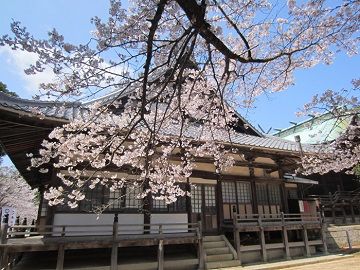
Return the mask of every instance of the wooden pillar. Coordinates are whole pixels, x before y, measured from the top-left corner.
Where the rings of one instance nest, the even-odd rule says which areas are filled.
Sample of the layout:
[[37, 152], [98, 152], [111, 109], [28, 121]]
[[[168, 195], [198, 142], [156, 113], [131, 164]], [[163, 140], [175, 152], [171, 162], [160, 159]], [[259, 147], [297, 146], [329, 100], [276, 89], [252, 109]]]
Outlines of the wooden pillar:
[[[281, 194], [282, 212], [289, 213], [288, 202], [286, 191], [285, 184], [283, 181], [280, 186], [280, 187]], [[283, 179], [284, 173], [282, 168], [283, 160], [279, 159], [276, 159], [275, 161], [278, 167], [279, 178], [282, 179]]]
[[118, 214], [115, 214], [114, 216], [113, 229], [113, 240], [111, 254], [111, 265], [110, 269], [113, 270], [117, 270], [118, 268], [118, 241], [117, 243], [118, 235]]
[[255, 177], [253, 163], [255, 159], [254, 157], [250, 155], [246, 155], [245, 158], [248, 162], [249, 173], [251, 189], [252, 197], [252, 212], [253, 214], [257, 214], [258, 212], [258, 207], [256, 190]]
[[56, 266], [56, 270], [63, 270], [64, 268], [64, 258], [65, 248], [64, 244], [60, 244], [58, 248], [57, 262]]
[[222, 192], [221, 179], [221, 175], [219, 174], [217, 174], [216, 194], [216, 198], [217, 204], [216, 202], [217, 211], [217, 215], [218, 231], [220, 232], [222, 228], [222, 224], [224, 219], [223, 208]]
[[285, 222], [284, 214], [282, 211], [281, 215], [282, 221], [282, 229], [283, 241], [285, 250], [286, 258], [287, 260], [291, 260], [290, 248], [289, 246], [288, 235], [287, 228]]
[[238, 229], [237, 216], [236, 212], [233, 212], [233, 229], [235, 245], [236, 245], [237, 258], [240, 262], [241, 265], [241, 254], [240, 237], [240, 231]]
[[262, 225], [261, 215], [259, 215], [258, 221], [260, 232], [260, 241], [262, 257], [263, 261], [266, 262], [268, 261], [266, 248], [266, 244], [264, 231], [264, 227]]
[[355, 218], [354, 207], [352, 202], [350, 202], [350, 207], [351, 215], [352, 223], [355, 223]]
[[[192, 223], [193, 222], [192, 219], [192, 213], [191, 202], [191, 198], [190, 196], [186, 196], [186, 210], [188, 218], [188, 223]], [[188, 193], [189, 194], [191, 193], [191, 189], [190, 182], [189, 178], [187, 178], [186, 187], [185, 189]]]
[[327, 242], [326, 229], [326, 225], [325, 220], [324, 211], [320, 212], [319, 213], [320, 220], [321, 232], [321, 239], [323, 244], [324, 254], [327, 255], [328, 253]]
[[8, 249], [6, 248], [4, 248], [2, 252], [1, 254], [0, 252], [0, 269], [10, 269], [8, 268], [9, 262], [9, 256]]
[[345, 205], [342, 205], [342, 209], [343, 219], [343, 224], [347, 224], [347, 218], [345, 209]]
[[311, 255], [309, 243], [308, 237], [307, 230], [306, 226], [303, 226], [303, 235], [305, 247], [305, 252], [307, 257], [310, 257]]
[[156, 269], [160, 270], [163, 270], [164, 268], [164, 249], [163, 240], [161, 240], [163, 239], [159, 240], [158, 251], [158, 268]]
[[202, 230], [202, 224], [201, 220], [199, 221], [198, 222], [197, 234], [198, 240], [198, 251], [199, 265], [198, 269], [201, 270], [205, 269], [205, 259], [203, 243]]

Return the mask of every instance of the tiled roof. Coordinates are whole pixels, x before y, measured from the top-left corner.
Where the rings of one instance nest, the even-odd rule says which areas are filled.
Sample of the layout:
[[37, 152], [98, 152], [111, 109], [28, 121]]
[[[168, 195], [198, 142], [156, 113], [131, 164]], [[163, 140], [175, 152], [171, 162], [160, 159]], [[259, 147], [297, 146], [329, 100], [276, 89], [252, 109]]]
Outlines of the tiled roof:
[[[290, 141], [272, 136], [267, 135], [263, 135], [262, 137], [245, 134], [233, 131], [229, 132], [225, 130], [218, 130], [211, 132], [213, 133], [208, 132], [199, 125], [189, 125], [184, 130], [184, 136], [195, 139], [200, 141], [205, 140], [212, 138], [217, 141], [225, 143], [233, 143], [234, 145], [261, 148], [265, 148], [275, 150], [295, 152], [299, 153], [300, 151], [299, 145], [295, 142]], [[168, 128], [163, 132], [168, 135], [177, 135], [181, 127], [174, 125]], [[302, 144], [303, 151], [313, 151], [311, 146]]]
[[[88, 113], [88, 107], [92, 102], [85, 103], [73, 102], [65, 103], [67, 102], [46, 101], [28, 100], [9, 96], [0, 92], [0, 110], [14, 110], [20, 114], [27, 114], [36, 117], [42, 117], [61, 122], [67, 122], [79, 117], [84, 118]], [[209, 134], [204, 133], [202, 127], [194, 124], [189, 126], [185, 131], [184, 135], [190, 138], [197, 139], [213, 138], [217, 141], [225, 143], [234, 143], [235, 145], [270, 149], [275, 150], [295, 152], [299, 153], [300, 149], [297, 143], [272, 136], [266, 135], [256, 136], [245, 134], [238, 132], [231, 132], [231, 134], [224, 130], [217, 130], [212, 138]], [[175, 124], [163, 131], [165, 134], [172, 135], [176, 135], [179, 129]], [[102, 103], [105, 103], [116, 95], [112, 94], [100, 99], [96, 100]], [[310, 151], [311, 147], [303, 144], [303, 149], [306, 151]], [[35, 112], [40, 110], [41, 114]], [[202, 133], [202, 137], [198, 135]]]
[[65, 121], [72, 120], [78, 117], [83, 117], [87, 114], [88, 110], [81, 103], [71, 102], [44, 101], [22, 99], [20, 98], [10, 96], [1, 92], [0, 93], [0, 108], [7, 110], [15, 110], [21, 113], [28, 113], [35, 116], [42, 117], [53, 118], [57, 119], [61, 121]]

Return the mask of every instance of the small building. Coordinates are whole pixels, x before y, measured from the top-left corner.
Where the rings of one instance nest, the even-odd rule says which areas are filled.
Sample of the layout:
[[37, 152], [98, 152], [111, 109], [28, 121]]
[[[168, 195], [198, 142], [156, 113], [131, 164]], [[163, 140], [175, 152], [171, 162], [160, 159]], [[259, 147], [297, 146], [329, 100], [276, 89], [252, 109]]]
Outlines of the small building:
[[[191, 192], [191, 197], [179, 198], [175, 203], [168, 205], [161, 201], [154, 201], [145, 206], [137, 196], [139, 190], [125, 188], [114, 191], [103, 188], [88, 189], [85, 199], [75, 210], [64, 206], [49, 206], [43, 197], [44, 189], [57, 184], [56, 170], [52, 167], [47, 174], [41, 174], [34, 170], [27, 170], [30, 161], [24, 154], [38, 151], [42, 142], [54, 128], [86, 114], [89, 103], [63, 103], [48, 101], [25, 100], [0, 93], [0, 141], [7, 154], [31, 187], [39, 189], [41, 199], [37, 223], [31, 229], [36, 231], [37, 239], [31, 236], [21, 240], [10, 237], [18, 233], [6, 232], [0, 247], [7, 254], [25, 251], [48, 250], [58, 250], [58, 269], [62, 269], [64, 249], [101, 248], [109, 248], [113, 250], [111, 262], [112, 267], [117, 264], [117, 249], [128, 246], [158, 246], [160, 251], [158, 268], [163, 269], [160, 245], [171, 245], [192, 244], [198, 247], [199, 268], [237, 265], [256, 261], [260, 258], [265, 261], [278, 258], [296, 256], [303, 254], [309, 256], [319, 250], [326, 251], [326, 245], [321, 233], [321, 219], [315, 205], [303, 205], [302, 200], [302, 189], [318, 182], [296, 177], [284, 177], [295, 172], [300, 154], [300, 149], [298, 143], [271, 136], [263, 135], [238, 115], [239, 124], [231, 142], [224, 136], [221, 143], [235, 147], [240, 154], [234, 154], [235, 165], [226, 172], [217, 173], [212, 160], [207, 157], [196, 159], [196, 167], [184, 187]], [[96, 207], [108, 202], [114, 202], [99, 216], [93, 211]], [[113, 173], [119, 174], [127, 172], [114, 171]], [[40, 109], [41, 114], [33, 112]], [[108, 97], [101, 102], [107, 102]]]
[[[360, 222], [358, 218], [360, 214], [360, 185], [358, 177], [344, 172], [335, 172], [331, 171], [325, 174], [315, 174], [308, 177], [317, 181], [318, 185], [311, 186], [304, 192], [304, 197], [317, 198], [324, 211], [329, 223], [356, 223]], [[313, 116], [305, 121], [298, 123], [292, 123], [293, 125], [278, 131], [273, 136], [292, 141], [295, 141], [295, 137], [299, 136], [302, 143], [319, 147], [325, 146], [339, 137], [347, 128], [351, 122], [353, 115], [344, 113], [344, 116], [335, 117], [333, 113], [329, 112], [317, 116]]]

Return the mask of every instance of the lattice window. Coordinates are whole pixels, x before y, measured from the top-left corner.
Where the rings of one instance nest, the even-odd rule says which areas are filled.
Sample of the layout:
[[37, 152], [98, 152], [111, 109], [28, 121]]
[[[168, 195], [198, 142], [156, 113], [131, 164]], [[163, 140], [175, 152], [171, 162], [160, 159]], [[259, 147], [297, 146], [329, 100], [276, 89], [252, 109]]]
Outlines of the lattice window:
[[47, 216], [48, 205], [48, 201], [44, 198], [43, 197], [40, 211], [40, 217], [44, 217]]
[[166, 212], [168, 211], [168, 207], [164, 200], [159, 200], [153, 199], [152, 203], [152, 207], [155, 211]]
[[105, 197], [107, 198], [107, 202], [109, 205], [108, 210], [112, 211], [113, 210], [120, 210], [124, 208], [125, 200], [125, 193], [124, 195], [125, 189], [118, 189], [120, 190], [110, 191], [112, 190], [107, 190], [107, 192], [105, 192]]
[[222, 182], [222, 193], [223, 203], [236, 203], [236, 193], [235, 182]]
[[84, 200], [80, 202], [80, 207], [79, 207], [81, 211], [92, 211], [99, 207], [103, 204], [104, 194], [103, 190], [103, 186], [101, 186], [97, 185], [96, 187], [92, 189], [88, 188], [85, 189], [85, 198]]
[[186, 197], [184, 196], [182, 197], [178, 197], [176, 201], [175, 202], [168, 205], [168, 210], [170, 213], [173, 212], [186, 212]]
[[236, 182], [237, 193], [238, 199], [238, 203], [241, 204], [241, 203], [246, 204], [251, 203], [251, 188], [250, 183], [246, 182]]
[[269, 200], [270, 204], [281, 204], [281, 197], [280, 186], [278, 185], [268, 185]]
[[191, 199], [192, 213], [201, 213], [202, 209], [202, 199], [201, 186], [191, 186]]
[[132, 187], [127, 187], [125, 190], [125, 208], [134, 209], [136, 209], [140, 207], [141, 205], [141, 199], [138, 198], [138, 196], [141, 192], [141, 187], [137, 187], [131, 186]]
[[267, 189], [266, 184], [256, 184], [256, 192], [258, 204], [265, 205], [269, 204], [268, 203]]
[[204, 186], [205, 196], [205, 206], [216, 206], [216, 202], [215, 187], [211, 186]]

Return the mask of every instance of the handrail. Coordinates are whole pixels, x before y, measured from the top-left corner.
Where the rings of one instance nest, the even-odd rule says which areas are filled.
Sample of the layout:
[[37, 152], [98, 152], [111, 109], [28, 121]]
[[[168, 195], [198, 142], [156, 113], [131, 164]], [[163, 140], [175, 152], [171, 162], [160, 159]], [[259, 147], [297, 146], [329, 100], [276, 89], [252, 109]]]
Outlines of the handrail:
[[279, 214], [250, 214], [244, 215], [238, 214], [234, 214], [234, 224], [237, 226], [253, 226], [255, 222], [255, 224], [259, 226], [268, 225], [274, 225], [274, 223], [279, 224], [288, 225], [286, 224], [293, 225], [296, 223], [303, 224], [307, 224], [312, 223], [321, 224], [321, 219], [320, 212], [316, 215], [305, 213], [304, 214], [300, 213], [295, 214], [291, 213], [287, 214], [281, 213]]
[[[100, 224], [96, 225], [92, 224], [88, 225], [46, 225], [42, 226], [30, 225], [21, 225], [5, 226], [1, 233], [3, 235], [1, 243], [2, 244], [6, 243], [7, 238], [20, 237], [27, 237], [37, 235], [52, 237], [78, 236], [101, 235], [105, 235], [109, 236], [114, 235], [114, 230], [116, 231], [115, 235], [123, 235], [127, 233], [133, 235], [148, 233], [151, 235], [158, 235], [180, 233], [188, 232], [189, 233], [194, 233], [198, 240], [202, 237], [201, 232], [201, 223], [158, 223], [122, 224], [118, 224], [118, 221], [114, 219], [114, 224]], [[138, 227], [142, 227], [139, 233]]]

